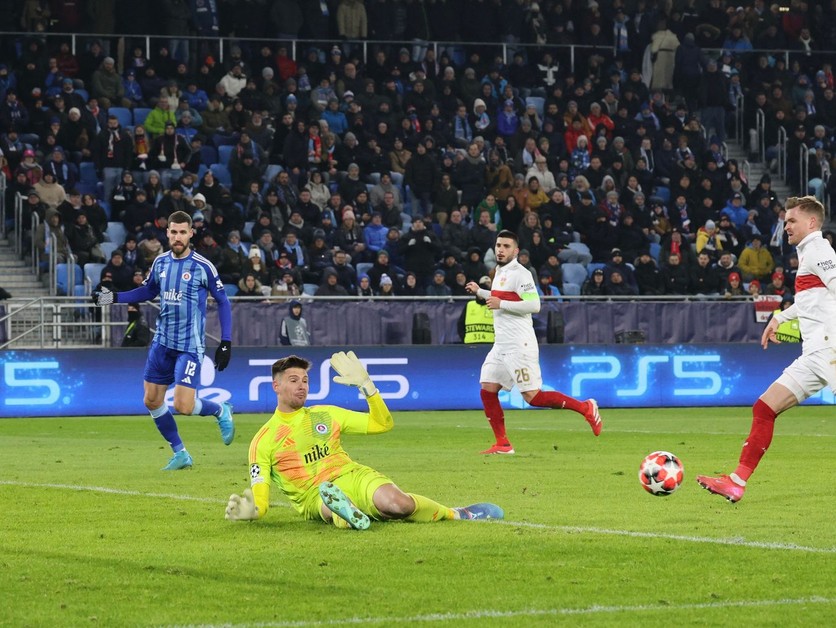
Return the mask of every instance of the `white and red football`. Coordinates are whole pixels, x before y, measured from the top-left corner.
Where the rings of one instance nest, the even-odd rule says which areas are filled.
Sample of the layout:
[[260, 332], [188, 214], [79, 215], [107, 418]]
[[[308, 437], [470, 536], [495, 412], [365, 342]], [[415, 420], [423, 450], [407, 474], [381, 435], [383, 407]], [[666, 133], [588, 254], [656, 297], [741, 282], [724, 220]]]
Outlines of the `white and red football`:
[[672, 494], [682, 483], [684, 476], [684, 468], [678, 457], [667, 451], [655, 451], [644, 458], [639, 469], [639, 479], [642, 486], [646, 491], [656, 496], [666, 496]]

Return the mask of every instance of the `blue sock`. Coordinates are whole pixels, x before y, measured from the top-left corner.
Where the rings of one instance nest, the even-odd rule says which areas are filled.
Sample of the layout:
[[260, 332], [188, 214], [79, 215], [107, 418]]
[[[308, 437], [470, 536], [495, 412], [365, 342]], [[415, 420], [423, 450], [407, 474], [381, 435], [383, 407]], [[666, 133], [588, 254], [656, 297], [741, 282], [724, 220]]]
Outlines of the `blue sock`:
[[215, 402], [208, 400], [202, 400], [196, 397], [193, 414], [204, 416], [220, 416], [221, 412], [221, 405]]
[[175, 453], [184, 449], [184, 445], [179, 435], [176, 423], [171, 413], [165, 404], [159, 408], [150, 411], [151, 417], [153, 418], [158, 430], [169, 444]]

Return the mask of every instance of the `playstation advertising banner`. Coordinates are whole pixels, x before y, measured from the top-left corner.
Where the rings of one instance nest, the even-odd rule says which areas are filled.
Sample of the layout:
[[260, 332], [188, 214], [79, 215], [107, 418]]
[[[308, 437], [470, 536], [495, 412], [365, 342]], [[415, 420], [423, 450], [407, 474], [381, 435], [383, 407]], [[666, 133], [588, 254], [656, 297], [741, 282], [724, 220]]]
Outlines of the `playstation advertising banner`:
[[[765, 351], [756, 344], [724, 344], [720, 345], [544, 345], [540, 347], [544, 390], [559, 390], [580, 398], [596, 397], [602, 407], [742, 406], [751, 404], [800, 352], [800, 344], [775, 345]], [[142, 404], [145, 349], [114, 349], [110, 350], [12, 351], [0, 352], [0, 417], [136, 415], [146, 412]], [[488, 345], [473, 346], [361, 347], [356, 350], [392, 411], [480, 409], [479, 373]], [[236, 412], [271, 413], [276, 403], [269, 370], [274, 361], [293, 352], [288, 348], [234, 348], [230, 366], [222, 374], [215, 371], [210, 357], [203, 358], [198, 395], [203, 398], [233, 402]], [[339, 404], [354, 409], [366, 408], [356, 389], [332, 383], [329, 355], [343, 347], [296, 347], [293, 351], [312, 361], [309, 403]], [[517, 390], [500, 393], [505, 408], [527, 407]], [[834, 395], [827, 389], [805, 403], [812, 404], [834, 404]], [[173, 388], [166, 399], [172, 402]]]

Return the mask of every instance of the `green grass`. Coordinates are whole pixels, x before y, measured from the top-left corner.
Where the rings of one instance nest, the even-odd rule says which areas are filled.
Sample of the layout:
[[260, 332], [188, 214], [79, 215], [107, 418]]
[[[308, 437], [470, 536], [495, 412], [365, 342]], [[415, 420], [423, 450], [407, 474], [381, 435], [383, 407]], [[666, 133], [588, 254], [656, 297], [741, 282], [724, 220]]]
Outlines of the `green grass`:
[[[484, 416], [476, 412], [399, 413], [392, 433], [373, 437], [346, 437], [345, 446], [355, 459], [383, 471], [407, 491], [425, 494], [451, 506], [491, 500], [505, 507], [507, 522], [377, 523], [363, 533], [302, 521], [274, 490], [274, 507], [260, 523], [231, 523], [222, 519], [226, 498], [247, 486], [247, 444], [265, 416], [239, 415], [237, 441], [224, 448], [214, 425], [204, 418], [180, 418], [181, 431], [195, 460], [194, 470], [170, 473], [158, 471], [170, 455], [148, 417], [0, 419], [0, 626], [257, 625], [390, 625], [420, 618], [433, 625], [524, 626], [613, 626], [655, 622], [707, 626], [832, 626], [836, 611], [836, 528], [833, 524], [836, 465], [832, 457], [836, 431], [831, 408], [813, 407], [792, 410], [779, 419], [774, 443], [741, 503], [733, 505], [698, 488], [694, 475], [732, 470], [750, 422], [748, 408], [604, 411], [605, 432], [596, 440], [576, 414], [547, 411], [510, 411], [507, 422], [517, 456], [483, 457], [477, 453], [492, 441]], [[685, 463], [686, 483], [671, 497], [657, 499], [641, 490], [636, 473], [643, 456], [656, 449], [673, 450]]]

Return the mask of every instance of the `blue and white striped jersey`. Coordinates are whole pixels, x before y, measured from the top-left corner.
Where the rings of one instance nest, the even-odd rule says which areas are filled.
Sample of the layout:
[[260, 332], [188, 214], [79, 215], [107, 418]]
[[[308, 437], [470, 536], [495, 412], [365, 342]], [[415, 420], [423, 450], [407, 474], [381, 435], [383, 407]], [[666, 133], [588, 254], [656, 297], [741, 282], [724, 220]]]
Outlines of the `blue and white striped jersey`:
[[[212, 294], [221, 307], [229, 305], [223, 284], [214, 265], [203, 256], [191, 251], [185, 258], [177, 259], [169, 252], [162, 254], [155, 259], [144, 285], [151, 294], [149, 300], [160, 295], [160, 313], [157, 319], [154, 341], [163, 346], [179, 351], [196, 353], [201, 356], [205, 353], [205, 329], [207, 293]], [[222, 330], [222, 336], [229, 339], [230, 329]], [[126, 301], [127, 292], [119, 297], [120, 302]]]

